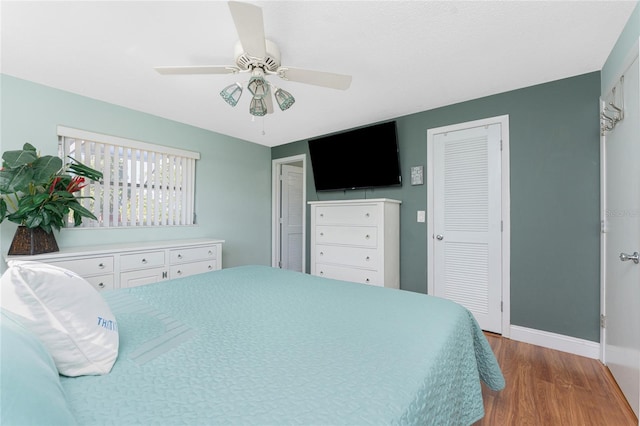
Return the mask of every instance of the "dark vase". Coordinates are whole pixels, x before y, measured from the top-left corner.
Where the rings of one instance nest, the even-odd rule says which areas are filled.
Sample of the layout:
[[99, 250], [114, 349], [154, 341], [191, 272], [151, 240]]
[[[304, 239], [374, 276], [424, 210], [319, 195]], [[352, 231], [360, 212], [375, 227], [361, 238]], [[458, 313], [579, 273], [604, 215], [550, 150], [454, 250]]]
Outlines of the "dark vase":
[[25, 226], [19, 226], [17, 229], [7, 255], [34, 255], [43, 253], [56, 252], [59, 250], [55, 237], [53, 233], [48, 233], [41, 228], [28, 228]]

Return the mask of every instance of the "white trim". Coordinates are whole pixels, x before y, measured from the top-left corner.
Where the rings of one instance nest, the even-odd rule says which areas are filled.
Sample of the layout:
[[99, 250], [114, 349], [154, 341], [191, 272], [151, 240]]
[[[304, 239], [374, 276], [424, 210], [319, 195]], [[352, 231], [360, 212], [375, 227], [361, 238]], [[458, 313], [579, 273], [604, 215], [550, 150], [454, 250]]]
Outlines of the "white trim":
[[161, 151], [164, 153], [171, 154], [194, 159], [200, 159], [200, 153], [181, 149], [134, 140], [115, 136], [66, 127], [59, 125], [57, 127], [57, 135], [72, 138], [93, 141], [98, 141], [102, 143], [150, 151]]
[[502, 223], [503, 227], [502, 240], [502, 291], [503, 309], [502, 324], [504, 337], [510, 337], [510, 279], [511, 275], [510, 268], [510, 232], [511, 228], [510, 221], [510, 144], [509, 115], [504, 115], [499, 117], [502, 128], [502, 154], [501, 158], [502, 176]]
[[[501, 328], [503, 337], [510, 337], [510, 224], [510, 167], [509, 114], [430, 129], [427, 132], [427, 212], [428, 216], [427, 225], [427, 239], [432, 238], [434, 231], [433, 212], [433, 138], [435, 134], [500, 123], [501, 127], [502, 150], [501, 161], [502, 172], [501, 181], [501, 192], [502, 200], [501, 213], [503, 225], [502, 240], [502, 299], [503, 307]], [[428, 275], [427, 290], [428, 294], [434, 294], [433, 269], [433, 245], [427, 243], [427, 267]]]
[[[600, 139], [600, 312], [601, 318], [606, 315], [606, 273], [605, 250], [606, 236], [604, 231], [605, 217], [606, 183], [606, 160], [605, 156], [606, 152], [605, 148], [606, 136], [601, 134]], [[602, 342], [600, 350], [600, 360], [606, 364], [606, 352], [605, 348], [606, 338], [606, 329], [600, 321], [600, 342]]]
[[518, 341], [577, 355], [595, 359], [599, 359], [601, 345], [599, 343], [554, 333], [512, 325], [511, 328], [511, 339]]
[[278, 267], [278, 250], [280, 246], [280, 239], [278, 229], [279, 225], [278, 221], [279, 215], [279, 201], [281, 197], [281, 193], [279, 183], [279, 177], [281, 174], [282, 165], [291, 163], [302, 162], [303, 175], [302, 194], [302, 209], [303, 213], [302, 218], [302, 271], [306, 272], [306, 222], [307, 200], [306, 189], [307, 183], [306, 154], [300, 154], [288, 157], [280, 158], [272, 160], [272, 267]]

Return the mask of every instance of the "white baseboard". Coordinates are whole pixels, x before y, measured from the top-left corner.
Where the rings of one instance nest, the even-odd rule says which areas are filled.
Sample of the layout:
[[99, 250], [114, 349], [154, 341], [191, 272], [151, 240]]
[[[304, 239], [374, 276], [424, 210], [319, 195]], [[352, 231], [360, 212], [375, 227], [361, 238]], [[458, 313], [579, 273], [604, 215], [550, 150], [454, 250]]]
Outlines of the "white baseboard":
[[510, 328], [510, 339], [540, 346], [573, 354], [595, 359], [600, 359], [600, 344], [596, 342], [534, 329], [511, 325]]

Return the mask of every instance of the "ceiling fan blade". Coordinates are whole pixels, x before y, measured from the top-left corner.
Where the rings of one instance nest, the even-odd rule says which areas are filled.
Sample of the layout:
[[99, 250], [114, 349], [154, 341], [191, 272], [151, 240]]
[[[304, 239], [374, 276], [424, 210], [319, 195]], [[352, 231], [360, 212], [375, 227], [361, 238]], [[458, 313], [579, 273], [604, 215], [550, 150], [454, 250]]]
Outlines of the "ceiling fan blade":
[[201, 74], [232, 74], [240, 72], [240, 68], [233, 66], [161, 66], [153, 68], [159, 73], [165, 75], [178, 75]]
[[280, 67], [277, 71], [278, 75], [285, 80], [320, 86], [330, 88], [345, 90], [349, 88], [352, 80], [352, 76], [332, 73], [285, 67]]
[[266, 55], [266, 47], [264, 26], [262, 9], [254, 5], [246, 3], [233, 1], [228, 2], [231, 13], [240, 41], [244, 50], [249, 56], [257, 58], [264, 58]]

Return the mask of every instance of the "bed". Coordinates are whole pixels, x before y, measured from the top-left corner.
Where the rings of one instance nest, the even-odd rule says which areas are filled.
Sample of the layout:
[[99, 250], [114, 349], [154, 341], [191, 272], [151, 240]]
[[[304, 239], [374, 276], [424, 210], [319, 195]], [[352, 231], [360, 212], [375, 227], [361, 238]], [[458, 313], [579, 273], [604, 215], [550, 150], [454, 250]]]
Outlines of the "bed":
[[[470, 425], [484, 416], [481, 381], [495, 391], [504, 388], [504, 378], [486, 338], [470, 312], [454, 302], [422, 294], [322, 278], [296, 272], [254, 265], [237, 267], [131, 288], [99, 292], [118, 322], [109, 326], [118, 333], [117, 356], [109, 370], [99, 374], [55, 375], [55, 398], [45, 394], [52, 402], [40, 406], [50, 424], [113, 425], [352, 425], [381, 424]], [[6, 356], [19, 348], [4, 325], [24, 326], [14, 311], [9, 313], [4, 289], [11, 286], [3, 274], [3, 319], [2, 424], [18, 424], [28, 405], [38, 403], [34, 389], [44, 390], [37, 379], [18, 376], [21, 366], [12, 367], [10, 362], [27, 363], [27, 357], [13, 355], [13, 362]], [[19, 380], [34, 401], [20, 401]]]

